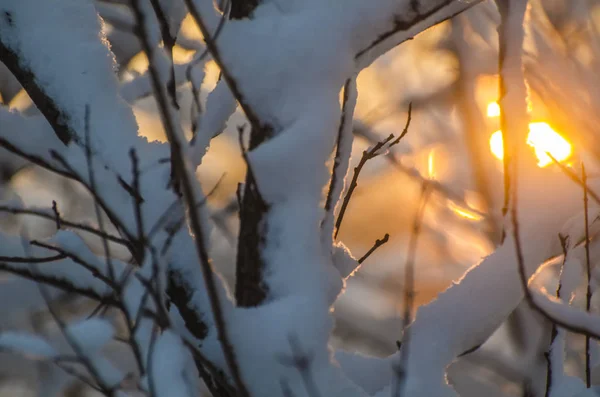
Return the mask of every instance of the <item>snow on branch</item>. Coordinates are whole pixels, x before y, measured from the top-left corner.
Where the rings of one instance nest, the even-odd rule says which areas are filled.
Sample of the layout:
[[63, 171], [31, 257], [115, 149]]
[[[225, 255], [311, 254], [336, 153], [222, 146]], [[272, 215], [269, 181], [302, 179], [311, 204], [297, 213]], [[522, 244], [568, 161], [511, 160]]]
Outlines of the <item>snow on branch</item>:
[[[28, 250], [19, 249], [21, 240], [6, 237], [0, 245], [0, 269], [110, 305], [123, 315], [127, 335], [123, 338], [135, 358], [142, 391], [150, 395], [188, 396], [197, 390], [197, 371], [211, 390], [243, 397], [300, 395], [363, 397], [376, 392], [394, 375], [389, 371], [373, 382], [341, 369], [331, 356], [328, 344], [333, 325], [331, 306], [343, 289], [343, 281], [359, 264], [341, 244], [333, 246], [334, 210], [342, 191], [351, 153], [353, 108], [356, 102], [355, 74], [386, 50], [442, 20], [475, 5], [479, 1], [437, 0], [407, 1], [394, 0], [331, 2], [325, 7], [321, 1], [266, 1], [253, 3], [250, 18], [227, 20], [209, 0], [130, 0], [132, 15], [125, 24], [137, 34], [149, 62], [149, 71], [119, 88], [102, 24], [91, 1], [61, 0], [54, 1], [8, 0], [0, 3], [0, 61], [8, 65], [45, 117], [27, 118], [0, 108], [1, 145], [36, 164], [81, 183], [95, 199], [98, 227], [63, 219], [58, 211], [0, 206], [1, 211], [55, 220], [58, 232], [51, 239], [27, 243]], [[411, 327], [411, 354], [406, 358], [408, 395], [454, 396], [445, 379], [445, 367], [461, 354], [482, 343], [523, 298], [511, 239], [431, 304], [419, 310]], [[259, 275], [249, 288], [260, 288], [263, 294], [251, 304], [232, 302], [212, 267], [206, 199], [194, 173], [212, 138], [222, 132], [238, 101], [252, 128], [249, 149], [242, 148], [249, 172], [242, 209], [261, 212], [249, 221], [252, 239], [242, 229], [237, 248], [251, 250], [250, 270]], [[224, 78], [209, 96], [206, 113], [199, 115], [195, 140], [188, 143], [179, 116], [176, 89], [190, 79], [199, 108], [198, 92], [202, 77], [203, 48], [188, 65], [172, 65], [173, 44], [185, 12], [183, 3], [204, 35], [206, 46]], [[105, 394], [114, 394], [124, 376], [93, 353], [114, 338], [112, 326], [95, 318], [71, 326], [56, 319]], [[130, 103], [153, 92], [170, 143], [151, 143], [139, 136]], [[529, 243], [523, 255], [528, 276], [546, 256], [540, 248], [557, 222], [553, 216], [546, 233], [523, 233]], [[76, 234], [83, 231], [102, 238], [103, 254], [93, 253]], [[130, 253], [130, 264], [111, 257], [110, 243], [123, 244]], [[40, 341], [29, 341], [31, 351], [50, 357], [54, 353]], [[119, 235], [105, 232], [102, 215], [106, 215]], [[467, 312], [461, 306], [476, 296], [481, 303]], [[337, 144], [333, 179], [327, 162]], [[330, 195], [323, 209], [323, 191], [330, 182]], [[344, 85], [345, 98], [340, 109], [339, 92]], [[112, 15], [114, 20], [130, 15]], [[386, 367], [395, 357], [383, 361]]]

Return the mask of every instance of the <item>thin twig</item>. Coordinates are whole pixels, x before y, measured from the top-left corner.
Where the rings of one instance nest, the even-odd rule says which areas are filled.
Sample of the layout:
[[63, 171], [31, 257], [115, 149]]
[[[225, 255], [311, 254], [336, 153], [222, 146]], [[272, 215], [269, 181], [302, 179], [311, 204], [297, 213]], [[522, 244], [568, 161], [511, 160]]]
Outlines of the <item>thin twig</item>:
[[[79, 230], [93, 234], [99, 237], [105, 238], [110, 241], [124, 246], [129, 247], [130, 243], [126, 239], [106, 233], [85, 224], [66, 220], [60, 217], [61, 226], [74, 229]], [[16, 215], [29, 215], [50, 220], [56, 220], [56, 217], [51, 215], [44, 211], [32, 209], [26, 209], [0, 205], [0, 212], [10, 213]]]
[[[356, 54], [355, 59], [358, 59], [385, 41], [391, 38], [398, 33], [404, 31], [408, 31], [416, 25], [424, 21], [435, 14], [435, 13], [454, 2], [454, 0], [445, 0], [430, 10], [422, 14], [418, 13], [409, 20], [407, 21], [401, 20], [399, 16], [394, 16], [395, 19], [393, 28], [379, 35], [376, 39], [363, 49]], [[438, 20], [431, 23], [429, 26], [435, 25], [452, 18], [467, 9], [479, 3], [484, 0], [473, 0], [465, 4], [465, 8], [461, 9], [454, 13], [442, 17]]]
[[387, 138], [379, 142], [368, 150], [363, 151], [363, 154], [358, 164], [354, 169], [354, 173], [347, 193], [344, 198], [335, 226], [334, 238], [337, 238], [342, 222], [350, 200], [354, 191], [358, 185], [357, 182], [359, 175], [367, 161], [376, 157], [380, 154], [379, 150], [393, 139], [395, 135], [390, 134]]
[[[435, 179], [429, 179], [423, 176], [417, 169], [408, 167], [402, 164], [400, 160], [391, 149], [390, 149], [384, 157], [397, 170], [401, 172], [419, 184], [426, 184], [439, 194], [452, 201], [471, 212], [480, 216], [483, 218], [487, 217], [488, 215], [468, 205], [464, 200], [464, 199]], [[372, 144], [376, 144], [377, 140], [373, 136], [372, 131], [366, 129], [364, 125], [359, 129], [355, 129], [354, 133]]]
[[233, 77], [226, 66], [222, 58], [218, 47], [213, 36], [209, 30], [193, 1], [191, 0], [184, 0], [192, 17], [195, 21], [201, 32], [205, 41], [207, 49], [209, 50], [215, 62], [221, 71], [223, 78], [227, 83], [232, 93], [239, 103], [246, 116], [254, 129], [255, 127], [257, 131], [263, 128], [258, 117], [254, 111], [246, 101], [240, 90], [237, 82]]
[[[85, 154], [88, 170], [88, 174], [90, 190], [94, 198], [94, 208], [99, 228], [103, 235], [105, 230], [100, 205], [96, 197], [98, 197], [98, 193], [93, 165], [90, 137], [90, 108], [89, 104], [85, 104], [85, 123], [84, 127], [85, 135]], [[105, 238], [102, 238], [103, 247], [108, 269], [109, 278], [115, 280], [115, 274], [112, 262], [110, 250], [108, 242]]]
[[547, 152], [546, 153], [551, 159], [571, 180], [587, 190], [587, 194], [598, 204], [600, 204], [600, 196], [596, 193], [585, 183], [580, 179], [578, 175], [567, 166], [558, 161], [555, 157], [553, 157], [551, 153]]
[[132, 164], [133, 188], [136, 193], [132, 196], [134, 200], [134, 210], [138, 234], [137, 241], [137, 248], [138, 254], [136, 258], [140, 267], [143, 263], [144, 259], [144, 246], [146, 245], [146, 241], [142, 210], [142, 206], [143, 200], [141, 195], [140, 180], [139, 160], [135, 149], [133, 148], [129, 152]]
[[16, 267], [12, 266], [5, 262], [0, 262], [0, 270], [20, 277], [40, 283], [47, 284], [51, 286], [67, 292], [72, 292], [87, 298], [105, 303], [113, 306], [117, 306], [117, 303], [111, 295], [102, 295], [91, 289], [83, 288], [71, 283], [68, 281], [51, 275], [47, 275], [39, 273], [33, 273], [27, 268]]
[[55, 200], [53, 200], [52, 203], [52, 209], [55, 216], [56, 228], [58, 230], [62, 229], [61, 228], [61, 216], [57, 206], [57, 204]]
[[66, 255], [62, 254], [58, 254], [53, 256], [43, 257], [24, 257], [4, 256], [0, 256], [0, 261], [4, 262], [23, 263], [45, 263], [52, 262], [66, 258]]
[[412, 322], [415, 291], [415, 265], [418, 241], [421, 231], [423, 217], [431, 191], [427, 185], [422, 185], [421, 193], [417, 211], [414, 218], [412, 231], [409, 243], [404, 271], [403, 294], [404, 292], [403, 307], [403, 319], [402, 323], [403, 329], [403, 335], [401, 347], [401, 359], [399, 367], [397, 370], [399, 377], [397, 384], [398, 388], [394, 395], [396, 395], [399, 390], [402, 395], [407, 374], [407, 366], [409, 358], [410, 330], [410, 323]]
[[[66, 325], [59, 316], [58, 312], [54, 309], [50, 295], [46, 289], [46, 284], [37, 282], [36, 284], [41, 295], [45, 302], [50, 314], [58, 326], [70, 347], [72, 348], [76, 355], [86, 368], [98, 384], [103, 393], [109, 396], [113, 396], [115, 391], [115, 387], [107, 384], [83, 349], [79, 344], [79, 343], [70, 333]], [[37, 264], [33, 263], [29, 263], [29, 271], [33, 274], [39, 274]]]
[[361, 264], [374, 252], [380, 247], [389, 241], [389, 237], [390, 237], [388, 233], [386, 233], [384, 237], [381, 239], [377, 239], [374, 245], [370, 248], [368, 252], [363, 255], [358, 261], [359, 264]]
[[[591, 285], [591, 277], [592, 279], [591, 270], [589, 244], [590, 240], [589, 231], [588, 206], [588, 200], [587, 177], [584, 164], [582, 162], [581, 167], [583, 190], [584, 213], [585, 235], [586, 272], [587, 279], [586, 282], [586, 311], [589, 313], [591, 309], [591, 300], [592, 296]], [[591, 371], [590, 348], [590, 337], [586, 334], [585, 341], [585, 376], [587, 389], [591, 387]]]
[[401, 134], [389, 144], [388, 149], [398, 144], [405, 136], [408, 133], [410, 125], [412, 118], [412, 102], [409, 102], [407, 120], [404, 128]]
[[[549, 344], [549, 350], [544, 353], [547, 364], [547, 373], [546, 382], [545, 397], [550, 397], [551, 389], [553, 384], [554, 376], [552, 369], [552, 351], [554, 347], [553, 345], [558, 335], [558, 328], [555, 323], [552, 323], [550, 343]], [[556, 297], [561, 300], [562, 279], [563, 273], [565, 270], [565, 266], [567, 258], [569, 245], [569, 240], [568, 236], [564, 236], [559, 233], [559, 238], [563, 254], [563, 258], [558, 279], [558, 284], [556, 292]]]

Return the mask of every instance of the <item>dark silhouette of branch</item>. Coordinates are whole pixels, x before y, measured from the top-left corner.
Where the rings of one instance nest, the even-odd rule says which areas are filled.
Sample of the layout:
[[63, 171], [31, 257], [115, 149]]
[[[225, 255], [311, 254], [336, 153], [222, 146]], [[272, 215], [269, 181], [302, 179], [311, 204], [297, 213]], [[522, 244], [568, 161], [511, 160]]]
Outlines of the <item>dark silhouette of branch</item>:
[[[445, 0], [428, 11], [421, 13], [413, 6], [412, 13], [407, 13], [411, 16], [407, 19], [401, 19], [401, 16], [394, 16], [394, 25], [392, 29], [381, 34], [371, 43], [366, 47], [358, 52], [355, 57], [356, 60], [361, 57], [371, 50], [396, 34], [400, 32], [409, 30], [419, 23], [424, 21], [452, 3], [457, 0]], [[447, 15], [432, 23], [431, 26], [438, 24], [452, 18], [460, 13], [464, 12], [467, 8], [464, 8], [453, 14]], [[481, 2], [483, 0], [473, 0], [468, 3], [467, 7], [469, 8]]]
[[[0, 270], [38, 283], [46, 284], [66, 292], [70, 292], [113, 306], [117, 306], [117, 302], [111, 295], [102, 295], [93, 290], [80, 287], [65, 279], [59, 278], [56, 276], [42, 274], [38, 272], [33, 272], [29, 269], [21, 267], [16, 267], [4, 262], [0, 262]], [[36, 262], [27, 262], [31, 264]]]
[[[438, 194], [452, 201], [474, 213], [482, 217], [486, 217], [487, 215], [473, 208], [466, 203], [463, 198], [445, 186], [435, 179], [429, 179], [420, 174], [418, 170], [403, 165], [399, 159], [391, 149], [383, 157], [397, 170], [401, 172], [417, 183], [422, 184], [426, 184]], [[375, 133], [370, 130], [363, 124], [354, 129], [354, 134], [374, 145], [378, 142]]]
[[[584, 164], [582, 162], [581, 167], [583, 190], [584, 216], [585, 232], [585, 244], [586, 266], [586, 311], [589, 313], [591, 309], [591, 300], [592, 296], [591, 281], [592, 277], [591, 270], [589, 244], [590, 240], [589, 231], [588, 206], [588, 200], [587, 177]], [[585, 341], [585, 371], [586, 387], [591, 388], [591, 371], [590, 348], [590, 337], [586, 334]]]
[[573, 181], [579, 185], [587, 191], [588, 196], [592, 198], [598, 204], [600, 204], [600, 196], [591, 189], [587, 184], [587, 183], [582, 181], [576, 173], [567, 166], [558, 161], [555, 157], [553, 157], [551, 153], [547, 152], [546, 153], [556, 165], [558, 165], [562, 172]]
[[57, 204], [55, 200], [53, 200], [52, 203], [52, 209], [55, 216], [56, 228], [58, 230], [62, 229], [61, 228], [61, 216], [57, 206]]
[[[70, 178], [79, 182], [84, 186], [93, 197], [100, 207], [108, 217], [112, 224], [124, 235], [126, 240], [130, 241], [135, 241], [135, 237], [123, 224], [115, 212], [107, 204], [104, 198], [94, 189], [91, 186], [69, 163], [61, 154], [53, 150], [50, 150], [50, 154], [54, 160], [60, 163], [62, 167], [66, 170], [65, 175], [68, 175]], [[133, 189], [125, 188], [123, 184], [119, 184], [129, 193], [134, 194]], [[107, 234], [101, 230], [99, 236], [101, 237]]]
[[66, 255], [62, 254], [58, 254], [53, 256], [41, 257], [24, 257], [4, 256], [0, 256], [0, 261], [4, 262], [21, 263], [45, 263], [52, 262], [66, 258]]
[[134, 257], [138, 260], [138, 264], [141, 266], [144, 260], [144, 248], [146, 244], [146, 240], [144, 224], [142, 212], [142, 206], [143, 200], [141, 195], [139, 161], [135, 148], [130, 150], [130, 156], [132, 164], [133, 183], [133, 187], [135, 194], [132, 196], [134, 200], [134, 211], [137, 228], [137, 242], [136, 247], [137, 253]]
[[407, 120], [404, 128], [400, 135], [389, 144], [388, 149], [396, 145], [405, 137], [409, 130], [410, 125], [412, 118], [412, 102], [409, 102]]
[[62, 256], [70, 259], [87, 270], [96, 278], [104, 282], [108, 286], [114, 289], [116, 289], [118, 285], [111, 278], [106, 276], [99, 271], [95, 266], [89, 263], [84, 260], [79, 256], [71, 252], [65, 250], [60, 247], [51, 245], [40, 241], [32, 240], [31, 245], [40, 247], [52, 251], [57, 252], [58, 256]]
[[335, 228], [334, 237], [337, 238], [343, 218], [350, 200], [354, 191], [358, 185], [357, 182], [359, 175], [367, 161], [376, 157], [382, 153], [378, 151], [393, 139], [395, 135], [390, 134], [387, 138], [379, 142], [369, 149], [363, 151], [363, 154], [358, 164], [354, 169], [353, 177], [348, 190], [343, 200], [339, 215], [336, 221]]
[[373, 253], [380, 247], [389, 241], [389, 237], [390, 237], [388, 233], [386, 233], [384, 237], [381, 239], [377, 239], [374, 245], [370, 248], [368, 252], [363, 255], [358, 261], [359, 264], [361, 264]]
[[55, 173], [64, 177], [71, 179], [76, 179], [75, 175], [72, 174], [65, 170], [58, 167], [54, 164], [52, 164], [45, 159], [36, 155], [28, 153], [17, 147], [12, 144], [7, 140], [4, 137], [0, 136], [0, 146], [11, 152], [32, 163]]
[[[60, 220], [61, 227], [65, 227], [90, 233], [108, 240], [114, 243], [120, 244], [129, 248], [130, 243], [128, 240], [106, 233], [85, 224], [66, 220], [61, 217]], [[10, 213], [16, 215], [28, 215], [50, 220], [56, 220], [56, 216], [53, 216], [44, 211], [32, 209], [27, 209], [0, 205], [0, 212]]]
[[250, 163], [246, 154], [247, 150], [243, 143], [243, 127], [239, 127], [238, 132], [239, 143], [243, 158], [246, 163], [247, 169], [246, 183], [244, 187], [244, 193], [241, 199], [240, 212], [240, 229], [238, 239], [238, 248], [236, 262], [236, 274], [235, 295], [238, 306], [245, 307], [257, 306], [266, 298], [269, 287], [262, 282], [265, 264], [261, 252], [264, 242], [263, 231], [261, 227], [261, 221], [269, 210], [269, 206], [262, 198]]

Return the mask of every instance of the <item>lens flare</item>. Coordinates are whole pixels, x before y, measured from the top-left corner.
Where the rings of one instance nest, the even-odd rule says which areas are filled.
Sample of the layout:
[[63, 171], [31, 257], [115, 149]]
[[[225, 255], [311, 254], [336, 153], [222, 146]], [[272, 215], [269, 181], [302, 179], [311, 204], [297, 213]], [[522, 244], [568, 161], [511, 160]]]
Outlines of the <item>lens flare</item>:
[[[546, 154], [548, 153], [558, 161], [564, 161], [568, 159], [572, 152], [571, 144], [559, 134], [550, 127], [550, 125], [544, 122], [535, 122], [529, 124], [529, 132], [527, 140], [528, 144], [533, 147], [538, 160], [538, 166], [545, 167], [554, 161]], [[503, 160], [503, 143], [501, 131], [497, 131], [490, 137], [490, 148], [493, 155], [497, 158]]]

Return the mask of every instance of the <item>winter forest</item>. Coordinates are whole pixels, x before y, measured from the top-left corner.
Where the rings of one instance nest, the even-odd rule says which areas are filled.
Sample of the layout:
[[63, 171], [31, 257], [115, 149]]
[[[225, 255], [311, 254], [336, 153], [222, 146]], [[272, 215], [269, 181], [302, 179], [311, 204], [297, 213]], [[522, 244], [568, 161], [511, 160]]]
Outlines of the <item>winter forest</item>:
[[600, 266], [600, 113], [600, 0], [0, 0], [0, 396], [297, 397], [600, 397]]

